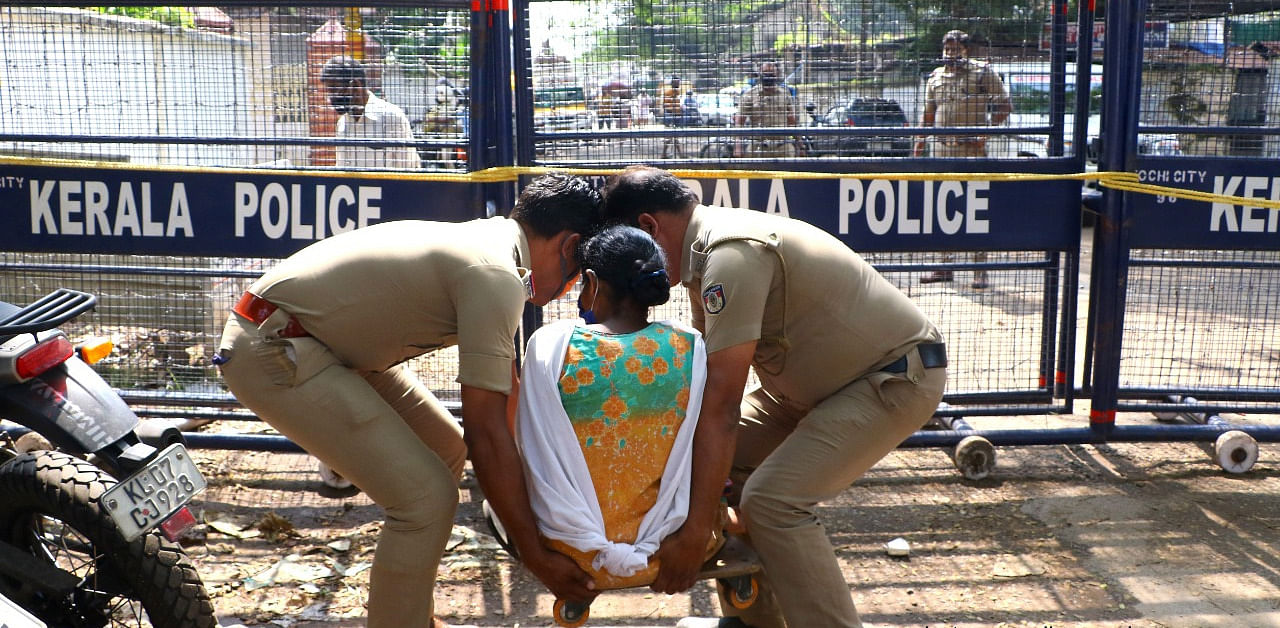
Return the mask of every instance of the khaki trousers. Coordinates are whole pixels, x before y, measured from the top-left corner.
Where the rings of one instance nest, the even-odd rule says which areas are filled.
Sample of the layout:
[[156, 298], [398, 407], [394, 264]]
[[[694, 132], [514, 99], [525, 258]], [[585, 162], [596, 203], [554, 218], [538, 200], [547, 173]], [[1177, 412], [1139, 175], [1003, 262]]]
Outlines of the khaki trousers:
[[[987, 157], [985, 141], [981, 143], [975, 142], [946, 143], [935, 138], [932, 142], [931, 154], [936, 157]], [[974, 262], [981, 263], [987, 260], [987, 252], [974, 252], [972, 258]], [[975, 281], [987, 282], [987, 270], [977, 270], [974, 274]], [[942, 256], [942, 262], [952, 262], [955, 258], [954, 254], [949, 253]]]
[[914, 347], [908, 354], [908, 371], [900, 375], [877, 371], [855, 381], [810, 409], [785, 401], [757, 388], [744, 399], [733, 473], [735, 486], [741, 486], [740, 507], [746, 518], [750, 540], [761, 557], [767, 576], [756, 604], [742, 611], [734, 609], [721, 594], [722, 613], [737, 616], [755, 628], [861, 627], [850, 589], [824, 528], [814, 512], [818, 503], [835, 497], [930, 419], [941, 399], [946, 379], [946, 368], [924, 369]]
[[220, 367], [225, 382], [237, 399], [270, 425], [355, 484], [386, 512], [372, 567], [367, 625], [371, 628], [432, 627], [433, 589], [438, 565], [450, 535], [458, 500], [457, 484], [467, 455], [460, 427], [430, 391], [400, 366], [380, 373], [360, 373], [345, 366], [319, 341], [310, 337], [282, 339], [276, 335], [289, 317], [279, 309], [259, 327], [234, 313], [227, 322], [218, 351], [227, 361]]
[[985, 141], [981, 142], [976, 141], [954, 142], [945, 142], [940, 139], [934, 138], [931, 142], [930, 154], [935, 157], [986, 157], [987, 154]]

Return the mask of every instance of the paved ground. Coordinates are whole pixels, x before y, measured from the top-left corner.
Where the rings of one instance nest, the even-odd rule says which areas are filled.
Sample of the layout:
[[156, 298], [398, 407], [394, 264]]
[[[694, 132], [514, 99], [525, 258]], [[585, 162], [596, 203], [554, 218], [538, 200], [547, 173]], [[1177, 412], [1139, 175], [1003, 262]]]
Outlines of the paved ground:
[[[1064, 626], [1280, 628], [1280, 446], [1263, 444], [1260, 462], [1249, 473], [1231, 476], [1212, 464], [1200, 445], [1174, 443], [1001, 448], [994, 476], [978, 482], [962, 479], [943, 450], [896, 451], [821, 511], [861, 613], [870, 625], [911, 627]], [[199, 455], [212, 484], [197, 505], [209, 522], [206, 538], [190, 547], [225, 625], [347, 628], [362, 625], [368, 571], [380, 513], [364, 496], [323, 496], [309, 457], [206, 450]], [[452, 623], [485, 626], [550, 626], [551, 597], [526, 571], [492, 543], [479, 516], [480, 497], [472, 482], [463, 482], [457, 544], [446, 557], [435, 594], [438, 611]], [[701, 583], [687, 594], [667, 596], [640, 589], [603, 593], [593, 606], [590, 626], [673, 626], [682, 615], [716, 615], [713, 589]], [[982, 419], [981, 427], [1081, 427], [1088, 422], [1081, 416]], [[911, 557], [887, 557], [882, 545], [898, 536], [911, 543]], [[1280, 417], [1234, 417], [1232, 421], [1276, 423]], [[1122, 416], [1122, 422], [1150, 422], [1149, 416]]]

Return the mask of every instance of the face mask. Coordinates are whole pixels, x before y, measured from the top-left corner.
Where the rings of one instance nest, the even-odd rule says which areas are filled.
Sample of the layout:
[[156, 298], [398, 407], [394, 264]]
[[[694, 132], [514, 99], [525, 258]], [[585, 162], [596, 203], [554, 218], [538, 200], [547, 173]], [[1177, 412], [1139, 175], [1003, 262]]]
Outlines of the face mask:
[[761, 77], [760, 82], [764, 86], [768, 87], [777, 85], [778, 81], [777, 77]]
[[345, 114], [352, 113], [357, 105], [355, 97], [350, 94], [335, 94], [329, 98], [330, 105], [340, 114]]
[[[595, 299], [598, 294], [598, 287], [593, 296], [590, 304], [584, 306], [583, 298], [585, 295], [585, 287], [586, 283], [584, 278], [584, 290], [580, 293], [578, 301], [578, 307], [580, 316], [587, 325], [598, 323], [593, 310]], [[595, 276], [594, 271], [589, 270], [585, 272]]]

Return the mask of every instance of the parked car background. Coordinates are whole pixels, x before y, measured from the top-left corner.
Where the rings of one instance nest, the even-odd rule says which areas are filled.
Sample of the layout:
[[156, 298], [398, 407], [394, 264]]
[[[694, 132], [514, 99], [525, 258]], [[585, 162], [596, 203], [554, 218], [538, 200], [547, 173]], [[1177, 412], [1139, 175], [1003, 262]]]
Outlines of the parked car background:
[[694, 94], [702, 126], [731, 126], [735, 115], [737, 114], [738, 108], [734, 97], [728, 94], [710, 93]]
[[[890, 127], [903, 128], [909, 125], [906, 115], [897, 101], [889, 99], [868, 97], [856, 97], [831, 108], [824, 115], [813, 118], [814, 126], [863, 128], [870, 127]], [[807, 137], [806, 145], [809, 154], [815, 156], [901, 157], [910, 156], [912, 151], [912, 138], [906, 135], [896, 136], [850, 136], [824, 135]]]

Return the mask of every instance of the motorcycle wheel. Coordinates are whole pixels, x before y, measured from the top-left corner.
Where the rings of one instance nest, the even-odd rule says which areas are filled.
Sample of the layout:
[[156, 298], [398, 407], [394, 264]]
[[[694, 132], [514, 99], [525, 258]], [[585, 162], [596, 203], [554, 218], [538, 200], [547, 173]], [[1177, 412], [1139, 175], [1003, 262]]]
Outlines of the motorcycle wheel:
[[90, 463], [60, 452], [36, 451], [19, 455], [0, 467], [0, 536], [7, 542], [76, 577], [79, 581], [71, 595], [56, 598], [35, 588], [32, 584], [0, 575], [0, 591], [51, 626], [74, 628], [85, 626], [150, 626], [154, 628], [213, 628], [218, 625], [210, 599], [192, 563], [179, 547], [153, 532], [128, 543], [96, 500], [117, 481]]

